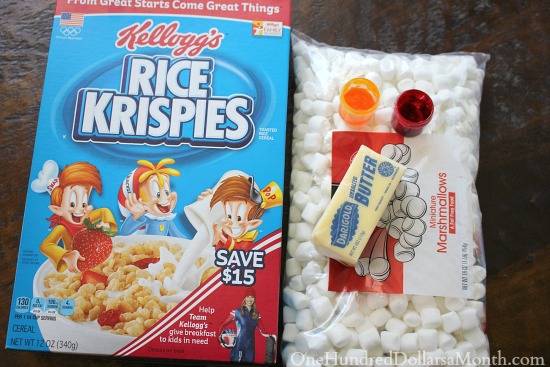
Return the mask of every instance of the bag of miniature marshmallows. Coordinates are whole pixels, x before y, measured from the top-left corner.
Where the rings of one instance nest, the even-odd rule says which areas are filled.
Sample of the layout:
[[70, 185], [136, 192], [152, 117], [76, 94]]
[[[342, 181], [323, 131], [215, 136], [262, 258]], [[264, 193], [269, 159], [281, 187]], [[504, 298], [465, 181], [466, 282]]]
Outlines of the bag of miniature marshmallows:
[[[489, 357], [489, 346], [485, 331], [485, 279], [486, 275], [479, 203], [475, 187], [479, 156], [479, 113], [485, 67], [490, 55], [479, 53], [454, 53], [435, 55], [395, 54], [330, 46], [316, 41], [294, 30], [292, 37], [293, 64], [296, 83], [290, 190], [289, 224], [283, 302], [282, 359], [286, 366], [356, 365], [393, 366], [452, 364], [459, 365], [484, 365]], [[314, 228], [329, 205], [334, 190], [353, 155], [362, 144], [405, 166], [406, 170], [384, 213], [355, 266], [345, 266], [320, 254], [311, 240]], [[401, 93], [411, 89], [421, 90], [431, 97], [434, 107], [432, 120], [418, 136], [407, 138], [394, 132], [391, 121], [396, 100]], [[378, 86], [380, 97], [376, 110], [368, 123], [359, 127], [347, 125], [339, 114], [340, 94], [345, 83], [354, 78], [366, 78]]]

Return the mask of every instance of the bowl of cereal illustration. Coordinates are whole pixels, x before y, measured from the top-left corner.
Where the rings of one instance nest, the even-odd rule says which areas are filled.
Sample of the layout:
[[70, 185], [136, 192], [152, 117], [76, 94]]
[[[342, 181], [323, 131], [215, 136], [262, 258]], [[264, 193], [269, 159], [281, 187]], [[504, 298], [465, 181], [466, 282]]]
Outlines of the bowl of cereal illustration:
[[[68, 271], [58, 273], [50, 261], [44, 262], [37, 271], [34, 278], [33, 296], [55, 301], [49, 304], [58, 304], [57, 310], [48, 309], [40, 311], [34, 310], [44, 340], [57, 340], [61, 337], [66, 340], [71, 340], [75, 351], [79, 353], [101, 350], [106, 354], [113, 354], [150, 328], [175, 306], [210, 276], [215, 273], [216, 268], [213, 264], [214, 252], [212, 246], [192, 240], [170, 237], [146, 235], [133, 235], [113, 237], [113, 251], [104, 262], [91, 269], [75, 274]], [[50, 350], [57, 350], [57, 346], [51, 345]], [[183, 255], [194, 255], [192, 260]]]

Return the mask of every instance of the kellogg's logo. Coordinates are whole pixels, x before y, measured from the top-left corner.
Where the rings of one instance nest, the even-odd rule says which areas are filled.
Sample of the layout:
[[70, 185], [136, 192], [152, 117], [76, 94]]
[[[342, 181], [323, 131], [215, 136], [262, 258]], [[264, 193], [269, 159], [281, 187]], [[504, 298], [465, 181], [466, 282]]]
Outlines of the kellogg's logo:
[[219, 32], [217, 28], [211, 28], [208, 33], [199, 34], [190, 32], [186, 33], [179, 33], [179, 22], [174, 21], [169, 24], [163, 23], [153, 26], [153, 22], [150, 18], [141, 23], [135, 23], [121, 30], [117, 34], [118, 38], [115, 44], [118, 48], [125, 48], [130, 51], [134, 51], [139, 47], [150, 47], [169, 48], [173, 49], [172, 55], [177, 57], [185, 55], [192, 56], [197, 56], [205, 49], [216, 49], [220, 47], [221, 41], [224, 37], [224, 34]]

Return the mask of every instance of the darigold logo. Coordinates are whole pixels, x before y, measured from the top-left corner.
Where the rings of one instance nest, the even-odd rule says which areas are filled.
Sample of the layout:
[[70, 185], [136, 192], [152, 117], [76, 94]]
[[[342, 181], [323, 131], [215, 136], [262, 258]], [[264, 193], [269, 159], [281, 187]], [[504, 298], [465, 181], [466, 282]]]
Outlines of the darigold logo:
[[349, 243], [353, 237], [357, 229], [359, 219], [358, 208], [357, 204], [345, 201], [336, 212], [332, 221], [331, 228], [331, 244], [344, 249]]

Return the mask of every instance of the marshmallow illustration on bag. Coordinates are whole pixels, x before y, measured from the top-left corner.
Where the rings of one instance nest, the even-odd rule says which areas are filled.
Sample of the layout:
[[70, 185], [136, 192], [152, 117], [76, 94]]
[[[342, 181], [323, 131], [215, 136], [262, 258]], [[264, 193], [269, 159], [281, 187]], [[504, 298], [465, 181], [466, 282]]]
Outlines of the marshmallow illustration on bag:
[[[426, 223], [421, 219], [428, 209], [424, 200], [419, 197], [421, 188], [416, 184], [419, 175], [417, 170], [407, 168], [395, 192], [368, 243], [355, 266], [355, 270], [358, 275], [363, 277], [369, 275], [376, 281], [384, 281], [389, 277], [391, 269], [388, 257], [388, 236], [398, 240], [393, 249], [394, 258], [400, 262], [409, 262], [415, 258], [415, 248], [421, 244], [423, 235], [426, 230]], [[411, 148], [404, 144], [387, 144], [381, 149], [381, 154], [405, 166], [411, 159]]]

